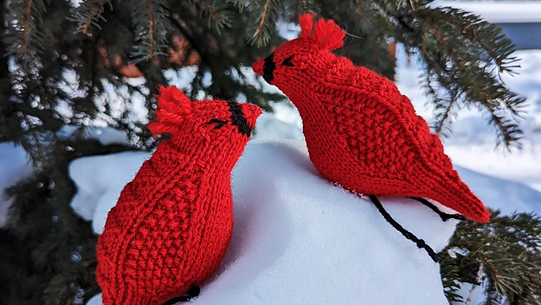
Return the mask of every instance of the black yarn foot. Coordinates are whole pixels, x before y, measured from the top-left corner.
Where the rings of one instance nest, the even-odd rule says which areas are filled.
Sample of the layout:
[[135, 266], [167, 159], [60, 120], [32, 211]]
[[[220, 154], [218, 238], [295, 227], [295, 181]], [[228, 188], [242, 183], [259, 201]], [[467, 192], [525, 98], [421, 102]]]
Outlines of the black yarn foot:
[[428, 207], [440, 216], [441, 220], [445, 222], [450, 219], [465, 220], [465, 216], [458, 214], [448, 214], [439, 210], [438, 208], [427, 200], [423, 198], [419, 197], [410, 197], [410, 198], [422, 203], [424, 205]]
[[410, 240], [416, 244], [418, 248], [424, 249], [434, 262], [439, 263], [439, 254], [435, 253], [433, 249], [422, 239], [417, 238], [414, 234], [408, 231], [392, 218], [390, 214], [388, 214], [379, 200], [375, 195], [369, 195], [370, 200], [372, 201], [380, 213], [389, 224], [390, 224], [398, 231], [407, 239]]
[[171, 305], [175, 304], [179, 302], [185, 302], [189, 301], [193, 298], [197, 297], [200, 293], [200, 288], [201, 287], [195, 286], [191, 288], [190, 289], [185, 295], [171, 299], [161, 305]]

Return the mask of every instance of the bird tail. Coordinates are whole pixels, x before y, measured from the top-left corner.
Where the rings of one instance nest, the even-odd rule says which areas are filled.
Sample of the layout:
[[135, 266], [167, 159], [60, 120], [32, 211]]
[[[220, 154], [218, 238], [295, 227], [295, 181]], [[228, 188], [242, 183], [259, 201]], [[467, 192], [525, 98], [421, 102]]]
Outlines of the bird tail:
[[419, 137], [426, 136], [420, 142], [429, 144], [424, 150], [431, 153], [426, 153], [425, 158], [429, 160], [429, 163], [433, 165], [428, 171], [433, 173], [427, 173], [431, 177], [437, 177], [437, 181], [433, 181], [434, 185], [423, 185], [422, 188], [426, 190], [427, 186], [430, 190], [427, 197], [435, 200], [446, 206], [451, 208], [460, 213], [469, 219], [484, 223], [489, 221], [490, 213], [479, 199], [460, 178], [458, 174], [454, 169], [450, 159], [445, 155], [443, 146], [441, 140], [437, 134], [430, 133], [429, 128], [425, 120], [417, 115], [417, 134]]
[[438, 188], [433, 190], [435, 192], [427, 197], [429, 197], [450, 208], [455, 210], [469, 219], [483, 223], [489, 222], [490, 213], [481, 201], [459, 177], [457, 171], [453, 170], [444, 176], [442, 183], [440, 183]]
[[186, 97], [181, 90], [174, 86], [165, 87], [159, 86], [160, 94], [156, 95], [158, 102], [158, 109], [155, 111], [156, 119], [146, 127], [153, 133], [154, 140], [159, 133], [174, 133], [178, 128], [178, 124], [184, 120], [185, 116], [190, 114], [192, 110], [192, 107], [190, 99]]

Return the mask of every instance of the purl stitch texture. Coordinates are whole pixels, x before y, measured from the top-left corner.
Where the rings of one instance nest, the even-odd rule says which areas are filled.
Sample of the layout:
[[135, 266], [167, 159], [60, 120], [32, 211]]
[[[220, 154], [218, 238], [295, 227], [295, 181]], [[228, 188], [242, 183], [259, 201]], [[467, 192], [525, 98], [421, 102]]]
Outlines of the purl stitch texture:
[[319, 20], [314, 24], [312, 15], [306, 14], [300, 17], [301, 37], [285, 43], [268, 57], [253, 64], [253, 69], [270, 83], [277, 86], [297, 107], [303, 120], [304, 133], [311, 160], [319, 172], [330, 181], [338, 183], [347, 189], [367, 195], [423, 197], [433, 199], [473, 220], [487, 222], [490, 215], [482, 203], [460, 179], [450, 160], [445, 154], [439, 137], [431, 133], [425, 120], [417, 115], [409, 99], [401, 94], [393, 82], [364, 67], [357, 67], [347, 58], [335, 56], [331, 51], [342, 46], [345, 33], [332, 21]]
[[155, 136], [159, 133], [171, 133], [171, 138], [160, 143], [150, 159], [144, 163], [134, 179], [125, 186], [115, 207], [109, 212], [104, 231], [98, 240], [97, 253], [98, 266], [96, 272], [98, 283], [103, 291], [103, 301], [105, 305], [160, 305], [170, 299], [184, 295], [191, 287], [201, 285], [218, 267], [226, 251], [232, 234], [233, 218], [232, 196], [230, 181], [232, 169], [242, 153], [261, 110], [257, 106], [217, 100], [192, 102], [176, 87], [161, 88], [156, 120], [148, 126]]

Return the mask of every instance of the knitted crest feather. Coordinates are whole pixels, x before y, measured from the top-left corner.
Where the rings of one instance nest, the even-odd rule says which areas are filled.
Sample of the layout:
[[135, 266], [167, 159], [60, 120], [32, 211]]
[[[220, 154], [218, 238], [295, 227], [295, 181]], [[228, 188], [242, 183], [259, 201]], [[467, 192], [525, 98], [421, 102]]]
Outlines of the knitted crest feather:
[[326, 21], [323, 19], [319, 19], [314, 26], [313, 22], [314, 16], [309, 13], [299, 16], [299, 23], [301, 27], [301, 37], [312, 41], [322, 49], [333, 50], [343, 46], [343, 40], [346, 32], [338, 27], [333, 20]]
[[156, 117], [155, 121], [148, 125], [149, 130], [153, 133], [154, 140], [159, 133], [172, 133], [176, 130], [176, 126], [185, 119], [185, 117], [191, 113], [192, 109], [191, 101], [184, 94], [181, 90], [174, 86], [166, 87], [160, 86], [159, 88], [160, 94], [156, 96], [158, 100], [158, 107], [160, 108], [155, 111]]

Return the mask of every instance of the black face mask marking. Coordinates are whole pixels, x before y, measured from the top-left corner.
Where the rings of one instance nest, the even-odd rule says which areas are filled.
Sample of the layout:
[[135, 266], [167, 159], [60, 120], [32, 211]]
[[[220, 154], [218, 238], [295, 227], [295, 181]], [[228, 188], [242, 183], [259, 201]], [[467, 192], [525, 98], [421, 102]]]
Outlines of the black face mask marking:
[[218, 129], [224, 126], [227, 122], [216, 118], [214, 118], [204, 125], [215, 123], [213, 124], [217, 124], [216, 125], [214, 128], [214, 129]]
[[291, 61], [293, 57], [294, 56], [291, 56], [285, 59], [284, 60], [282, 63], [283, 66], [290, 66], [290, 67], [294, 66], [292, 62]]
[[238, 131], [242, 134], [248, 136], [250, 136], [250, 134], [252, 130], [242, 112], [242, 108], [241, 107], [238, 103], [231, 101], [226, 102], [228, 103], [229, 109], [231, 113], [231, 124], [237, 127]]
[[276, 67], [274, 62], [273, 59], [274, 53], [272, 53], [272, 54], [265, 58], [264, 61], [263, 74], [263, 78], [270, 84], [274, 78], [273, 73]]

